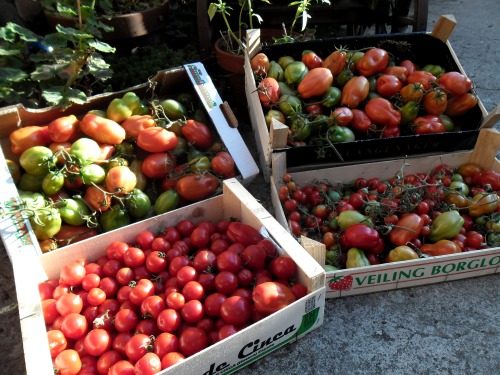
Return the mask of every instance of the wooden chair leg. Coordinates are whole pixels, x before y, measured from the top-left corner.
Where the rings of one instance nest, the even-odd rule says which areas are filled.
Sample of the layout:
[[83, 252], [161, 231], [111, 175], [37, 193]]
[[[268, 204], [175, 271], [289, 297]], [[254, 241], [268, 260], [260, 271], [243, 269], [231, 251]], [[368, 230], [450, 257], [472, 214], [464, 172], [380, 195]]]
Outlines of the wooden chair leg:
[[428, 6], [428, 0], [414, 0], [414, 17], [413, 32], [422, 31], [427, 31]]
[[208, 17], [208, 4], [207, 0], [197, 0], [197, 24], [199, 44], [200, 51], [203, 52], [209, 51], [212, 47], [210, 42], [211, 40], [210, 31], [208, 23], [209, 22]]

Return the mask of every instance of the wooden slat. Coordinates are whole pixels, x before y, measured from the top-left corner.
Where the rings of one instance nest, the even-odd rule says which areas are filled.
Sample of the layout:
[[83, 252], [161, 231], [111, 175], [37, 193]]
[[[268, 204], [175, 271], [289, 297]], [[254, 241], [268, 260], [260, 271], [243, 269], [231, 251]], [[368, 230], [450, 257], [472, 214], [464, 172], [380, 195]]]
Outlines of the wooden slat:
[[439, 18], [431, 34], [431, 35], [440, 40], [444, 42], [447, 42], [453, 31], [455, 27], [457, 22], [454, 16], [450, 14], [451, 15], [444, 15]]

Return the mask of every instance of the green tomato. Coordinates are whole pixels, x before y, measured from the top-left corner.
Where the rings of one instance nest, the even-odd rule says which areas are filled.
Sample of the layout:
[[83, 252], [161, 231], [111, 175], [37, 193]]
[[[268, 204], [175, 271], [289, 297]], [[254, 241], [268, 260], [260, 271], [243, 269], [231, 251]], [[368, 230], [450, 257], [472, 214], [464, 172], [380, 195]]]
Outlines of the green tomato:
[[278, 81], [283, 81], [284, 77], [284, 71], [280, 64], [277, 62], [273, 60], [274, 61], [270, 61], [270, 64], [269, 69], [267, 73], [267, 77], [273, 78], [277, 80]]
[[207, 171], [211, 169], [212, 165], [210, 159], [206, 156], [204, 155], [190, 162], [189, 165], [190, 170], [194, 173]]
[[156, 214], [162, 214], [177, 208], [180, 201], [180, 198], [178, 194], [175, 190], [167, 190], [158, 196], [154, 204], [153, 209]]
[[455, 181], [455, 180], [450, 183], [449, 188], [452, 190], [462, 194], [465, 196], [466, 196], [469, 194], [470, 190], [469, 186], [465, 183], [461, 181]]
[[287, 66], [284, 71], [284, 75], [285, 79], [288, 84], [296, 84], [300, 83], [309, 70], [308, 69], [306, 65], [301, 61], [294, 61]]
[[294, 95], [294, 91], [286, 82], [280, 81], [278, 83], [280, 90], [280, 95]]
[[419, 104], [418, 103], [413, 101], [409, 101], [402, 107], [400, 111], [401, 113], [401, 124], [404, 125], [408, 124], [414, 120], [417, 116], [419, 112], [420, 108]]
[[148, 195], [143, 192], [142, 190], [135, 188], [132, 193], [128, 195], [125, 201], [125, 205], [127, 209], [130, 216], [137, 219], [145, 217], [150, 211], [152, 204], [150, 199]]
[[448, 116], [444, 114], [442, 114], [438, 116], [445, 127], [447, 132], [453, 131], [455, 130], [455, 126], [453, 120]]
[[89, 138], [84, 138], [79, 139], [72, 143], [70, 150], [70, 155], [75, 158], [80, 165], [86, 165], [91, 164], [95, 161], [99, 160], [101, 156], [101, 150], [98, 143], [94, 140]]
[[281, 111], [275, 109], [271, 109], [266, 113], [265, 118], [266, 124], [269, 130], [270, 126], [271, 128], [272, 120], [273, 118], [284, 124], [286, 121], [286, 119], [284, 115]]
[[286, 116], [290, 116], [297, 113], [301, 112], [302, 108], [302, 104], [299, 98], [293, 95], [282, 95], [279, 99], [279, 105], [278, 105], [281, 112]]
[[44, 197], [41, 193], [35, 192], [19, 191], [19, 196], [21, 200], [26, 208], [36, 210], [36, 209], [43, 208], [46, 204]]
[[104, 168], [99, 165], [95, 164], [89, 164], [81, 167], [80, 171], [80, 175], [82, 179], [82, 182], [86, 185], [95, 184], [99, 184], [104, 181], [106, 176], [106, 172]]
[[51, 207], [47, 208], [43, 208], [35, 211], [35, 214], [29, 220], [33, 230], [37, 239], [42, 241], [50, 238], [57, 234], [61, 230], [62, 220], [58, 209]]
[[335, 86], [340, 87], [338, 88], [343, 88], [344, 86], [354, 75], [352, 71], [350, 69], [346, 68], [341, 71], [334, 80]]
[[64, 174], [58, 171], [53, 172], [47, 173], [42, 181], [42, 189], [44, 193], [50, 196], [55, 194], [59, 192], [63, 188], [65, 179]]
[[62, 220], [67, 224], [78, 226], [82, 225], [87, 223], [87, 219], [91, 214], [91, 212], [87, 205], [80, 199], [67, 198], [62, 200], [60, 204], [59, 210]]
[[334, 126], [329, 127], [327, 131], [327, 135], [330, 142], [334, 143], [343, 142], [351, 142], [355, 140], [355, 136], [353, 132], [350, 128], [342, 126], [336, 125], [332, 125]]
[[103, 213], [102, 214], [99, 219], [102, 230], [106, 232], [123, 227], [130, 224], [131, 220], [129, 215], [126, 209], [120, 204], [115, 204], [108, 210]]
[[331, 108], [335, 106], [340, 102], [341, 96], [341, 90], [338, 88], [334, 86], [330, 86], [325, 92], [322, 97], [321, 102], [322, 105], [328, 108]]
[[133, 115], [145, 115], [149, 113], [149, 108], [147, 104], [142, 101], [141, 101], [135, 109], [133, 109], [132, 114]]
[[296, 60], [292, 57], [290, 56], [281, 56], [278, 60], [278, 64], [281, 66], [283, 70], [287, 68], [286, 67], [295, 61]]
[[187, 113], [187, 111], [185, 107], [178, 101], [174, 99], [165, 99], [160, 102], [160, 104], [164, 111], [166, 116], [171, 120], [175, 120], [180, 119], [186, 117]]
[[291, 122], [290, 127], [292, 134], [293, 139], [297, 141], [303, 141], [307, 139], [311, 135], [312, 129], [308, 119], [304, 117], [300, 116], [295, 116]]
[[344, 230], [354, 224], [362, 223], [368, 226], [373, 227], [373, 225], [370, 218], [355, 210], [347, 210], [341, 212], [337, 217], [337, 221], [340, 229]]
[[28, 173], [23, 173], [19, 181], [17, 186], [19, 189], [24, 191], [39, 192], [43, 191], [42, 188], [43, 181], [45, 177], [44, 175], [35, 176]]
[[45, 176], [51, 168], [55, 167], [57, 160], [52, 151], [48, 147], [42, 146], [33, 146], [24, 151], [19, 158], [19, 162], [22, 168], [29, 174], [37, 176], [41, 175]]
[[188, 142], [186, 138], [182, 136], [178, 136], [177, 138], [178, 142], [175, 148], [169, 152], [179, 157], [186, 154], [188, 149]]
[[443, 74], [445, 73], [445, 69], [442, 66], [438, 65], [426, 64], [421, 70], [429, 72], [437, 78], [438, 78]]

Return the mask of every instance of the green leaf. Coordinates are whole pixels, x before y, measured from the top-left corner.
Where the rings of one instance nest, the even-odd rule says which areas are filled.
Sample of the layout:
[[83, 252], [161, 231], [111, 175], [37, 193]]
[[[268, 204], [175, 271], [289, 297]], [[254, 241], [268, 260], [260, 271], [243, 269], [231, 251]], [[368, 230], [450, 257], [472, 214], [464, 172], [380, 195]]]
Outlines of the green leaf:
[[29, 76], [28, 74], [22, 70], [8, 67], [2, 67], [4, 68], [0, 68], [0, 79], [1, 81], [12, 82], [20, 82], [30, 77]]
[[79, 104], [83, 104], [87, 101], [87, 96], [82, 91], [75, 89], [71, 88], [64, 90], [64, 87], [60, 86], [56, 86], [49, 89], [43, 89], [42, 96], [49, 104], [59, 106], [69, 107], [72, 103]]
[[112, 47], [108, 44], [97, 40], [92, 40], [88, 42], [89, 46], [100, 52], [105, 53], [114, 53], [116, 50], [116, 48]]
[[0, 56], [12, 56], [21, 55], [21, 51], [19, 49], [15, 48], [11, 48], [8, 46], [0, 46]]
[[61, 65], [61, 64], [56, 65], [58, 64], [51, 65], [45, 64], [37, 67], [35, 71], [31, 73], [31, 79], [35, 81], [43, 81], [48, 80], [53, 78], [57, 76], [58, 67], [61, 68], [62, 66], [66, 66], [66, 64]]
[[214, 17], [218, 10], [218, 8], [216, 4], [212, 3], [209, 5], [208, 12], [208, 13], [210, 21], [212, 21], [213, 17]]
[[68, 37], [73, 37], [77, 39], [89, 39], [93, 38], [93, 35], [88, 33], [82, 32], [74, 28], [66, 27], [60, 26], [62, 25], [57, 25], [56, 28], [57, 31], [67, 36]]
[[7, 30], [18, 35], [21, 40], [28, 42], [36, 42], [39, 38], [35, 33], [30, 30], [19, 25], [11, 22], [8, 22], [6, 26], [6, 30]]
[[54, 48], [64, 48], [68, 45], [68, 41], [64, 34], [58, 33], [50, 33], [52, 34], [47, 34], [44, 39], [44, 44], [48, 46], [50, 46]]

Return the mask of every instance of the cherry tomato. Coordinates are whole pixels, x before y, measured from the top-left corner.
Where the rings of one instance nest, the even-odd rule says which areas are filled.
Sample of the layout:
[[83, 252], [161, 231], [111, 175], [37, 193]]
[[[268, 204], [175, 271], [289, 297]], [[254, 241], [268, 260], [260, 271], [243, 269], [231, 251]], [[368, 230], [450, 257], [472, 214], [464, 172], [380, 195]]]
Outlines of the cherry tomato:
[[268, 315], [285, 307], [294, 302], [296, 298], [290, 288], [281, 283], [269, 281], [259, 284], [255, 287], [252, 293], [252, 298], [257, 312]]

